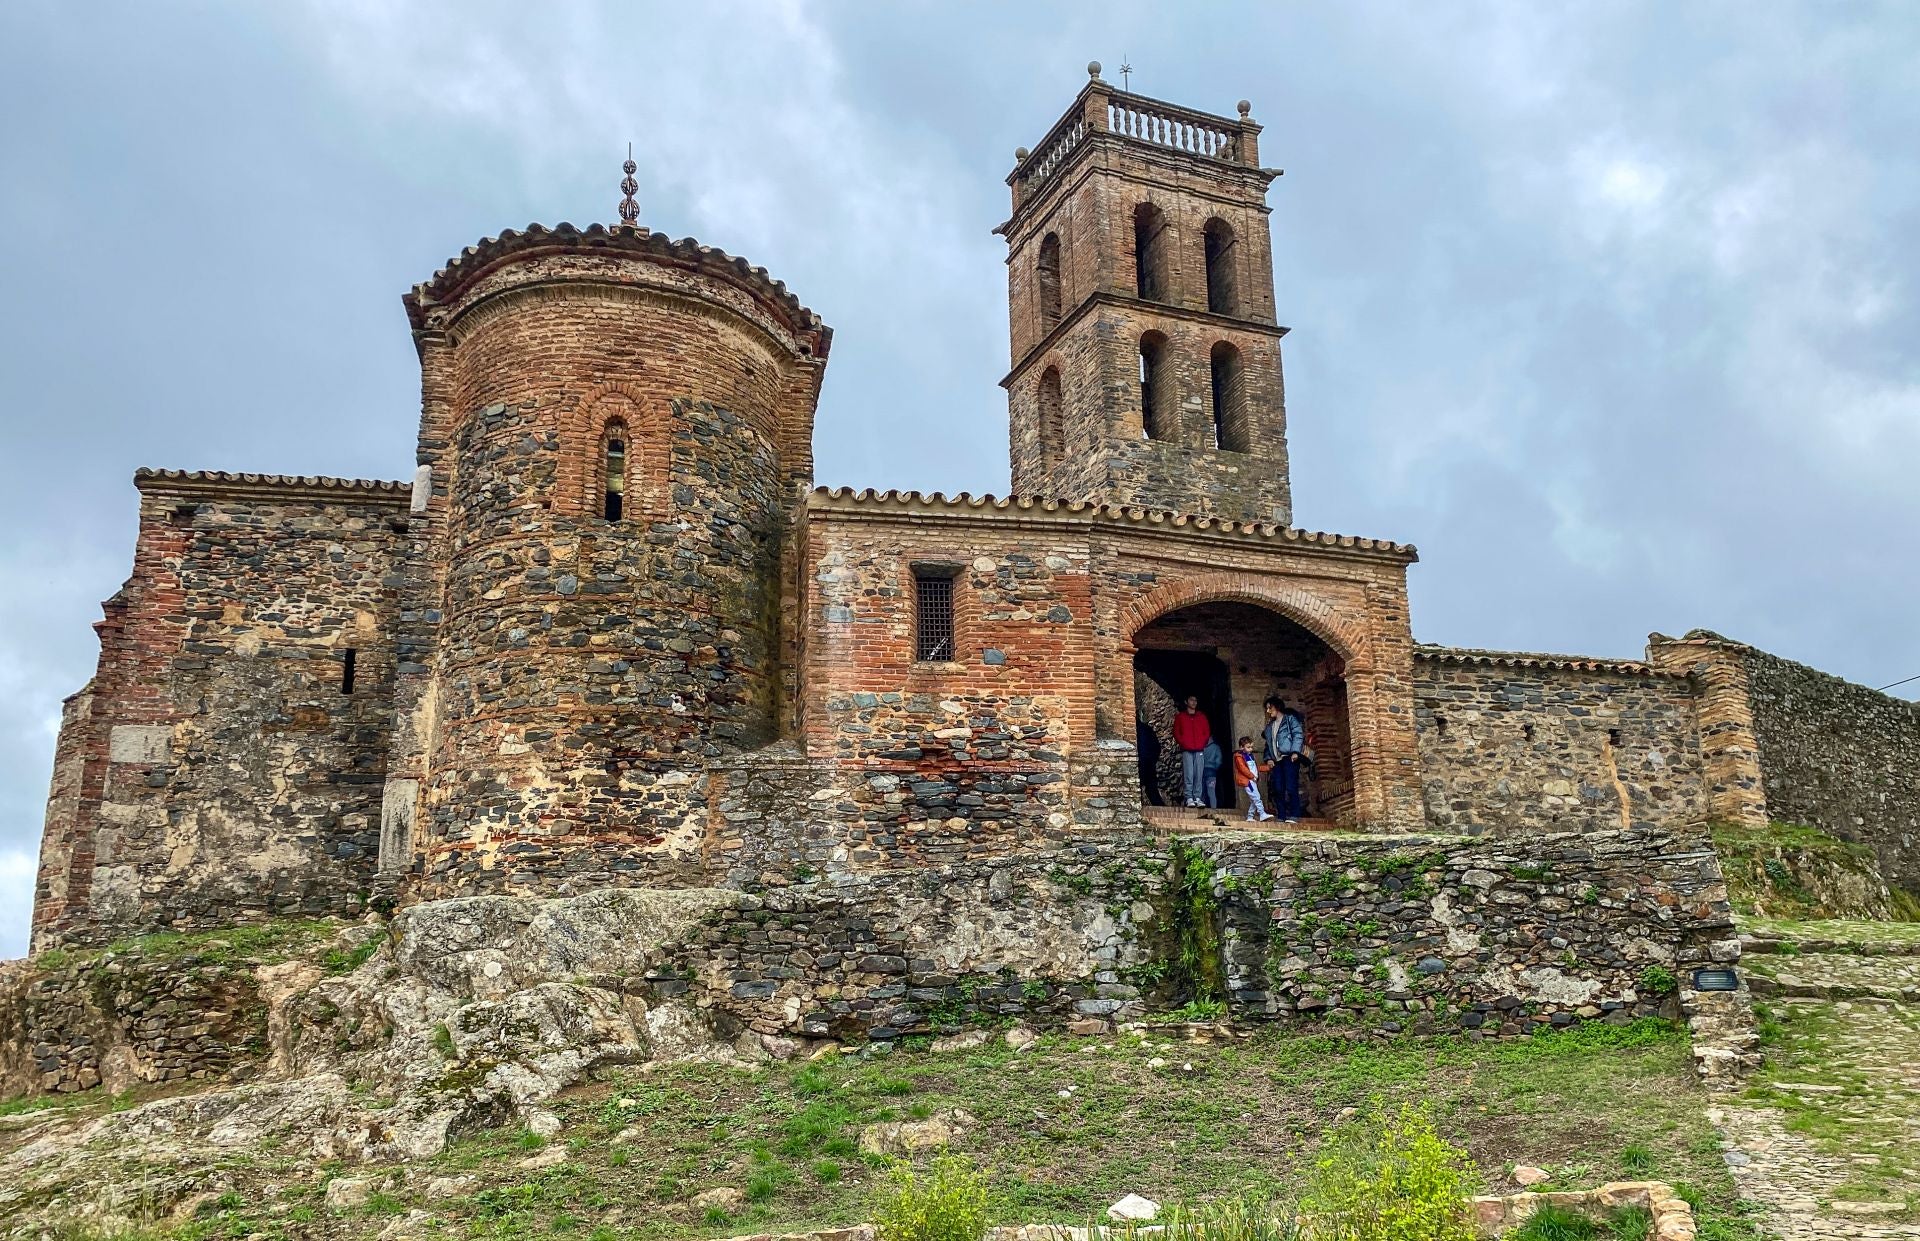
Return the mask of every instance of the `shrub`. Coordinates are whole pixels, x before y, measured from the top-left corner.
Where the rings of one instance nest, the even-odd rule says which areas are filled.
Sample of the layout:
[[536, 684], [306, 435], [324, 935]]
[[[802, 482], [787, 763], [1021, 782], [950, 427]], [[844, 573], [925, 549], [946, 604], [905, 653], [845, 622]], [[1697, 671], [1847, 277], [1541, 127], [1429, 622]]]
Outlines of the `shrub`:
[[987, 1229], [989, 1196], [984, 1177], [961, 1157], [944, 1154], [934, 1159], [924, 1173], [917, 1173], [910, 1164], [900, 1163], [893, 1166], [876, 1195], [873, 1214], [882, 1241], [980, 1241]]
[[1472, 1241], [1468, 1199], [1480, 1180], [1468, 1154], [1439, 1136], [1428, 1113], [1409, 1104], [1390, 1114], [1376, 1101], [1366, 1113], [1329, 1133], [1300, 1202], [1308, 1236], [1316, 1241]]
[[1662, 965], [1650, 965], [1643, 970], [1639, 979], [1640, 989], [1650, 995], [1658, 996], [1672, 993], [1677, 987], [1677, 981], [1673, 973]]

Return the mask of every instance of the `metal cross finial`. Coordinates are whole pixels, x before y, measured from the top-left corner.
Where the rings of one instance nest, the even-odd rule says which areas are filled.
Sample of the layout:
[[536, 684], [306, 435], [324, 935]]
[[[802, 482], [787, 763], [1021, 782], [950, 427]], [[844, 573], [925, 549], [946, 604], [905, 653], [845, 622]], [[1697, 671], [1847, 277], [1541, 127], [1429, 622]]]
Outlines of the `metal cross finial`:
[[622, 224], [629, 227], [637, 226], [639, 207], [634, 197], [638, 184], [633, 175], [638, 168], [632, 157], [632, 146], [628, 143], [628, 156], [622, 167], [625, 174], [620, 184], [623, 195], [618, 211]]
[[1131, 68], [1123, 52], [1123, 59], [1120, 69], [1123, 79], [1123, 90], [1130, 92], [1130, 78]]

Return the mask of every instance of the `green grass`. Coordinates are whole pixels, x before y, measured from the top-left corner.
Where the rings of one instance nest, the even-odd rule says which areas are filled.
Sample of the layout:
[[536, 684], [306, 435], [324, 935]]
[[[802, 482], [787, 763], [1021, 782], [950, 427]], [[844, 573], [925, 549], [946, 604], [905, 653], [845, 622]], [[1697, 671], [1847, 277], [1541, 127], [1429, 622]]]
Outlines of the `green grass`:
[[[1685, 1033], [1658, 1021], [1622, 1027], [1590, 1025], [1513, 1042], [1454, 1038], [1363, 1040], [1274, 1029], [1228, 1044], [1045, 1037], [1034, 1051], [1017, 1055], [997, 1041], [962, 1054], [899, 1050], [884, 1058], [839, 1057], [756, 1072], [696, 1063], [621, 1073], [558, 1104], [578, 1162], [522, 1180], [516, 1194], [495, 1188], [484, 1214], [456, 1204], [436, 1204], [447, 1237], [551, 1237], [556, 1214], [592, 1222], [591, 1197], [627, 1204], [622, 1237], [652, 1238], [830, 1227], [864, 1220], [885, 1164], [857, 1153], [860, 1127], [961, 1107], [978, 1118], [958, 1146], [991, 1172], [996, 1222], [1078, 1222], [1128, 1191], [1169, 1202], [1292, 1196], [1332, 1116], [1375, 1099], [1429, 1103], [1444, 1134], [1467, 1148], [1486, 1169], [1526, 1161], [1568, 1170], [1583, 1185], [1640, 1177], [1645, 1166], [1706, 1187], [1704, 1207], [1747, 1238], [1691, 1066]], [[487, 1173], [525, 1155], [506, 1134], [489, 1132], [456, 1143], [439, 1161], [446, 1169]], [[731, 1217], [709, 1221], [683, 1204], [703, 1190], [724, 1185], [744, 1192], [748, 1204]], [[608, 1138], [631, 1126], [632, 1144], [610, 1149]], [[1157, 1055], [1175, 1062], [1172, 1068], [1145, 1067]]]
[[[1293, 1200], [1341, 1109], [1416, 1102], [1429, 1107], [1439, 1131], [1492, 1173], [1522, 1162], [1555, 1169], [1557, 1185], [1586, 1187], [1646, 1175], [1697, 1186], [1705, 1217], [1701, 1241], [1742, 1241], [1755, 1235], [1739, 1210], [1695, 1081], [1685, 1031], [1658, 1021], [1618, 1027], [1592, 1024], [1518, 1040], [1348, 1037], [1275, 1026], [1227, 1043], [1190, 1043], [1177, 1033], [1082, 1039], [1047, 1034], [1032, 1051], [1016, 1054], [998, 1040], [965, 1052], [940, 1054], [901, 1047], [888, 1055], [840, 1056], [751, 1070], [702, 1063], [615, 1070], [554, 1100], [566, 1162], [533, 1169], [518, 1166], [549, 1144], [511, 1127], [466, 1134], [379, 1203], [380, 1212], [430, 1211], [432, 1237], [582, 1241], [604, 1226], [622, 1241], [796, 1231], [865, 1221], [889, 1162], [858, 1151], [861, 1127], [963, 1109], [975, 1117], [955, 1145], [990, 1177], [994, 1223], [1085, 1221], [1127, 1191], [1168, 1203]], [[313, 1217], [337, 1233], [309, 1232], [294, 1217], [318, 1207], [318, 1190], [279, 1161], [231, 1174], [248, 1207], [216, 1212], [172, 1235], [188, 1239], [350, 1234], [322, 1209]], [[434, 1176], [475, 1175], [476, 1189], [447, 1201], [426, 1201], [420, 1188]], [[694, 1195], [725, 1185], [746, 1198], [732, 1214], [691, 1207]]]
[[[29, 959], [34, 968], [48, 972], [92, 964], [108, 956], [138, 959], [158, 965], [191, 958], [214, 963], [251, 963], [274, 964], [305, 955], [336, 938], [349, 923], [331, 919], [289, 919], [258, 924], [187, 932], [159, 932], [115, 940], [100, 948], [50, 949]], [[325, 954], [322, 962], [337, 973], [357, 966], [377, 949], [380, 937], [372, 935], [366, 943], [352, 949], [334, 949]]]

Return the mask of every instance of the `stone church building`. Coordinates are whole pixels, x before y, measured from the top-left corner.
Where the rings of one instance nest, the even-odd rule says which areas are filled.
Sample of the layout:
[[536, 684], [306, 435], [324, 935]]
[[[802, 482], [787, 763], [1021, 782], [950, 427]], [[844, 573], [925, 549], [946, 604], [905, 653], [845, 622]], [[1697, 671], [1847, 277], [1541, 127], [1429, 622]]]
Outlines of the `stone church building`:
[[1259, 125], [1113, 89], [1097, 70], [1008, 179], [1010, 492], [1006, 498], [815, 488], [811, 438], [832, 332], [781, 283], [743, 259], [636, 225], [531, 227], [472, 245], [403, 299], [422, 368], [416, 468], [408, 482], [143, 469], [132, 574], [104, 607], [97, 673], [64, 707], [37, 885], [34, 946], [476, 893], [568, 894], [609, 886], [749, 887], [780, 877], [890, 873], [1212, 821], [1143, 807], [1136, 722], [1164, 731], [1173, 698], [1201, 696], [1222, 742], [1257, 730], [1268, 694], [1301, 706], [1315, 746], [1311, 825], [1387, 835], [1489, 836], [1794, 819], [1875, 845], [1890, 878], [1913, 884], [1920, 732], [1913, 707], [1705, 632], [1651, 640], [1644, 662], [1442, 648], [1416, 642], [1405, 589], [1416, 551], [1402, 542], [1300, 529], [1291, 504], [1281, 346]]

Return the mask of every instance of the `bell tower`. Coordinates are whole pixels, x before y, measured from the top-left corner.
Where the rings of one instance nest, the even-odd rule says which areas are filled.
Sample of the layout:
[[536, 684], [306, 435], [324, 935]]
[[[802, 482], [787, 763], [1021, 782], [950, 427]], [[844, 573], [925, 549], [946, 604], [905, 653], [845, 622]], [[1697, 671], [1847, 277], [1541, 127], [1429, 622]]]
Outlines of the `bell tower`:
[[1234, 120], [1119, 91], [1101, 79], [1096, 61], [1085, 89], [1036, 148], [1016, 152], [1010, 219], [997, 230], [1008, 242], [1011, 371], [1003, 382], [1009, 396], [1013, 493], [1144, 507], [1287, 525], [1291, 516], [1279, 328], [1275, 316], [1266, 190], [1279, 171], [1259, 166], [1256, 124], [1243, 101]]

